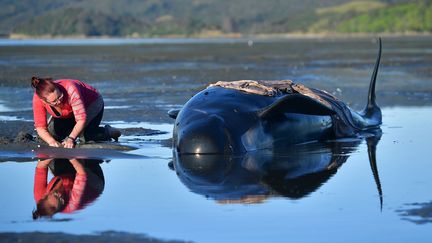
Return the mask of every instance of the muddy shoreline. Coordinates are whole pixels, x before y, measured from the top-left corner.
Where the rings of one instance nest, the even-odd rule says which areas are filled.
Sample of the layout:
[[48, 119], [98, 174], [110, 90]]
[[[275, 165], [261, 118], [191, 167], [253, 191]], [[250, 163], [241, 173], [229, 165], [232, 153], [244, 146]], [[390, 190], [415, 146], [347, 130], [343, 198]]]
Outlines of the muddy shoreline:
[[[33, 159], [28, 152], [37, 150], [38, 149], [49, 149], [50, 147], [44, 142], [38, 138], [32, 122], [20, 121], [1, 121], [0, 132], [0, 151], [3, 151], [0, 155], [0, 162], [11, 160], [14, 161], [24, 161], [33, 160]], [[105, 142], [95, 143], [91, 142], [77, 145], [76, 148], [83, 149], [95, 149], [96, 158], [98, 150], [102, 150], [111, 149], [117, 151], [129, 151], [138, 149], [139, 147], [134, 144], [126, 143], [121, 143], [112, 141], [110, 142]], [[167, 132], [152, 129], [140, 128], [126, 128], [121, 130], [123, 136], [133, 136], [138, 138], [134, 141], [138, 140], [145, 141], [147, 137], [157, 135], [164, 134]], [[170, 138], [166, 139], [153, 140], [153, 142], [165, 147], [171, 147], [172, 142]], [[14, 155], [7, 155], [8, 152]], [[116, 154], [110, 154], [112, 156], [116, 156]], [[109, 157], [110, 155], [105, 155]], [[59, 153], [66, 154], [61, 152]]]
[[97, 234], [84, 234], [78, 235], [63, 233], [56, 233], [58, 232], [50, 233], [37, 232], [15, 233], [7, 233], [9, 232], [0, 233], [0, 238], [2, 242], [16, 242], [25, 243], [29, 242], [33, 243], [52, 242], [102, 242], [107, 243], [128, 242], [133, 243], [137, 242], [150, 243], [172, 243], [189, 242], [191, 241], [177, 240], [164, 240], [155, 238], [142, 234], [138, 234], [123, 232], [109, 231], [105, 231]]

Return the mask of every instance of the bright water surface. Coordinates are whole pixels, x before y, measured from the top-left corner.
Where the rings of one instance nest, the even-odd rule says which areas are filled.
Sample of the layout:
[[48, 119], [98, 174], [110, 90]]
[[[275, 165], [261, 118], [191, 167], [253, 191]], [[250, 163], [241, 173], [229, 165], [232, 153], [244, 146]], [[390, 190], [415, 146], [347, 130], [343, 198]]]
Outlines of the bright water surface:
[[[376, 162], [383, 202], [381, 207], [378, 187], [371, 168], [365, 139], [356, 142], [349, 153], [335, 155], [347, 159], [335, 173], [315, 183], [314, 177], [307, 179], [312, 189], [299, 196], [279, 195], [268, 181], [256, 180], [255, 171], [244, 164], [248, 171], [223, 168], [219, 180], [204, 180], [202, 187], [184, 179], [169, 167], [172, 157], [172, 150], [156, 142], [171, 137], [172, 122], [163, 115], [169, 108], [181, 106], [193, 93], [202, 88], [210, 80], [229, 79], [230, 75], [236, 78], [242, 75], [271, 79], [290, 78], [334, 92], [355, 107], [363, 104], [376, 46], [368, 40], [300, 40], [255, 42], [256, 50], [246, 43], [165, 43], [161, 46], [145, 43], [123, 43], [126, 49], [133, 45], [141, 51], [148, 50], [160, 59], [138, 60], [127, 70], [132, 76], [145, 73], [147, 77], [118, 79], [104, 73], [107, 81], [99, 80], [97, 64], [90, 64], [90, 70], [80, 72], [80, 80], [87, 75], [104, 95], [107, 105], [106, 122], [118, 127], [144, 127], [169, 132], [144, 138], [122, 137], [120, 143], [138, 145], [139, 149], [127, 153], [147, 157], [127, 159], [115, 158], [101, 164], [105, 180], [105, 189], [93, 203], [72, 214], [57, 214], [50, 220], [32, 221], [31, 213], [35, 206], [33, 195], [34, 173], [36, 162], [21, 162], [9, 161], [0, 163], [0, 232], [62, 232], [75, 234], [94, 233], [110, 230], [144, 234], [160, 239], [172, 239], [199, 242], [390, 242], [430, 242], [432, 238], [431, 148], [432, 88], [430, 77], [430, 57], [432, 42], [422, 39], [384, 39], [383, 62], [377, 87], [378, 102], [383, 105], [382, 136], [376, 147]], [[74, 61], [82, 58], [73, 53], [63, 59], [66, 64], [46, 63], [54, 54], [50, 52], [44, 57], [28, 57], [29, 53], [38, 52], [29, 44], [23, 49], [16, 45], [0, 47], [0, 71], [4, 74], [12, 67], [21, 71], [23, 75], [30, 76], [35, 64], [48, 72], [47, 66], [66, 65], [65, 70], [69, 72], [68, 60], [79, 67]], [[7, 84], [0, 88], [0, 120], [5, 121], [16, 120], [31, 121], [31, 90], [16, 84]], [[315, 151], [301, 155], [304, 161], [321, 156], [322, 161], [328, 161], [329, 153]], [[232, 199], [250, 189], [257, 196], [247, 203]], [[245, 63], [230, 55], [233, 46], [239, 45], [238, 52], [245, 56]], [[191, 53], [195, 51], [207, 56], [204, 61], [193, 54], [178, 56], [178, 52]], [[293, 52], [266, 52], [273, 46], [283, 51], [284, 45]], [[116, 68], [130, 61], [119, 58]], [[103, 69], [115, 68], [106, 59]], [[22, 52], [9, 56], [14, 46]], [[304, 63], [293, 68], [297, 59]], [[234, 183], [231, 187], [221, 187], [225, 183]], [[357, 45], [368, 48], [350, 49]], [[128, 110], [126, 115], [121, 115], [124, 109]], [[211, 73], [216, 73], [215, 78], [211, 79]], [[303, 191], [300, 183], [297, 191]], [[168, 58], [171, 52], [174, 60]]]

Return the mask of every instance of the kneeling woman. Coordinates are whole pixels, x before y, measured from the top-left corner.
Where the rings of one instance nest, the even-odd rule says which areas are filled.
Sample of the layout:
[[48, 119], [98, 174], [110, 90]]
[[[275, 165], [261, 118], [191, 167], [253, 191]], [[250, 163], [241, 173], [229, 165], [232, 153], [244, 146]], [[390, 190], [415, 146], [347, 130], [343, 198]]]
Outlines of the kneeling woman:
[[[85, 83], [78, 80], [64, 79], [54, 81], [50, 78], [44, 78], [32, 77], [31, 84], [35, 91], [33, 98], [33, 104], [34, 120], [37, 133], [49, 146], [58, 147], [73, 148], [78, 137], [82, 140], [87, 141], [107, 141], [112, 138], [117, 141], [121, 132], [108, 125], [104, 127], [99, 126], [102, 119], [104, 108], [104, 103], [102, 97], [96, 89]], [[47, 111], [53, 117], [47, 123]]]

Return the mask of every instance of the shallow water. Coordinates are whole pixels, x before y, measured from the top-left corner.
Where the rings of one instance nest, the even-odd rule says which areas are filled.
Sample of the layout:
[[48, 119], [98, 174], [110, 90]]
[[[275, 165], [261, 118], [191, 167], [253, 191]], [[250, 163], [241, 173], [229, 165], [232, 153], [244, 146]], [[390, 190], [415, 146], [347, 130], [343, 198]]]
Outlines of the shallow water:
[[[90, 233], [111, 230], [148, 234], [156, 238], [191, 240], [196, 242], [245, 241], [257, 242], [266, 241], [280, 242], [290, 239], [303, 242], [327, 240], [344, 241], [348, 238], [356, 243], [370, 240], [403, 242], [409, 240], [426, 243], [431, 237], [431, 210], [432, 196], [429, 189], [432, 185], [430, 174], [429, 138], [421, 128], [429, 125], [426, 118], [432, 118], [432, 108], [399, 108], [384, 108], [383, 135], [377, 146], [377, 165], [383, 193], [383, 205], [381, 210], [379, 195], [369, 163], [365, 141], [361, 142], [337, 171], [308, 194], [299, 198], [286, 197], [275, 194], [263, 197], [246, 204], [242, 204], [233, 200], [223, 202], [223, 198], [230, 199], [235, 189], [230, 187], [214, 192], [210, 196], [191, 191], [180, 179], [167, 165], [171, 160], [171, 149], [154, 145], [145, 146], [134, 153], [149, 156], [142, 159], [114, 159], [101, 165], [106, 180], [104, 192], [96, 201], [77, 213], [56, 215], [53, 220], [32, 221], [30, 212], [35, 206], [33, 198], [33, 177], [35, 162], [20, 163], [8, 162], [0, 164], [0, 189], [3, 193], [0, 226], [1, 231], [24, 232], [31, 231], [79, 233]], [[252, 180], [239, 180], [233, 183], [238, 186], [264, 186]], [[409, 209], [423, 208], [429, 213], [423, 217], [409, 214]], [[227, 173], [227, 178], [233, 175]], [[259, 191], [251, 190], [253, 194]]]
[[[376, 165], [379, 173], [372, 172], [366, 140], [338, 141], [339, 149], [306, 145], [292, 154], [269, 155], [264, 153], [234, 160], [231, 164], [222, 159], [221, 164], [184, 174], [173, 171], [168, 164], [173, 161], [171, 148], [162, 146], [157, 142], [171, 137], [171, 121], [163, 114], [169, 109], [179, 107], [194, 93], [211, 80], [259, 77], [265, 79], [289, 78], [334, 92], [355, 107], [361, 107], [365, 99], [370, 72], [374, 61], [376, 45], [366, 39], [344, 40], [323, 40], [255, 41], [251, 47], [245, 43], [221, 43], [117, 44], [104, 52], [105, 58], [100, 54], [90, 55], [88, 62], [106, 60], [96, 65], [79, 63], [88, 47], [77, 45], [72, 52], [68, 46], [62, 46], [53, 53], [49, 52], [50, 45], [32, 46], [24, 45], [24, 50], [12, 45], [0, 47], [0, 70], [4, 80], [11, 67], [20, 71], [12, 77], [19, 80], [22, 74], [28, 75], [40, 65], [44, 71], [51, 71], [64, 64], [65, 73], [73, 72], [75, 64], [79, 75], [89, 77], [104, 95], [107, 105], [105, 122], [121, 128], [145, 127], [168, 132], [144, 137], [124, 136], [119, 142], [136, 146], [140, 149], [124, 153], [135, 157], [112, 156], [110, 160], [101, 164], [105, 180], [104, 191], [88, 206], [72, 214], [57, 214], [50, 220], [32, 221], [31, 213], [35, 206], [33, 195], [34, 173], [36, 162], [0, 162], [0, 232], [62, 232], [75, 234], [94, 233], [110, 230], [144, 234], [160, 239], [172, 239], [199, 242], [285, 242], [289, 240], [297, 242], [347, 242], [383, 241], [404, 242], [429, 242], [432, 237], [432, 209], [430, 147], [432, 109], [430, 53], [432, 46], [430, 39], [384, 39], [383, 62], [377, 87], [378, 102], [383, 106], [382, 136], [376, 147]], [[31, 91], [16, 82], [4, 82], [5, 87], [0, 88], [0, 118], [31, 120]], [[328, 166], [332, 156], [340, 161], [339, 168], [301, 180], [290, 180], [306, 173], [319, 172]], [[122, 68], [123, 80], [109, 72], [94, 70]], [[265, 176], [275, 172], [286, 179], [276, 182]], [[131, 53], [138, 51], [151, 54], [140, 59]], [[46, 61], [54, 55], [65, 61], [59, 63]], [[116, 58], [118, 65], [113, 64], [108, 56]], [[121, 47], [131, 56], [120, 54]], [[94, 45], [95, 50], [107, 45]], [[41, 56], [29, 57], [36, 52]]]

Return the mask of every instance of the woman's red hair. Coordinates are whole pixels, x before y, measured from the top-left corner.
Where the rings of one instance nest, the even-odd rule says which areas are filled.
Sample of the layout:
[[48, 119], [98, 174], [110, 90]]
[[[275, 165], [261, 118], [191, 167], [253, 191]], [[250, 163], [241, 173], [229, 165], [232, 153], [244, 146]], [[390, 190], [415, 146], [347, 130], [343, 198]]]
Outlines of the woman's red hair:
[[52, 78], [48, 78], [32, 77], [31, 81], [31, 85], [35, 90], [36, 94], [40, 97], [43, 97], [44, 95], [55, 91], [56, 87], [54, 83]]

